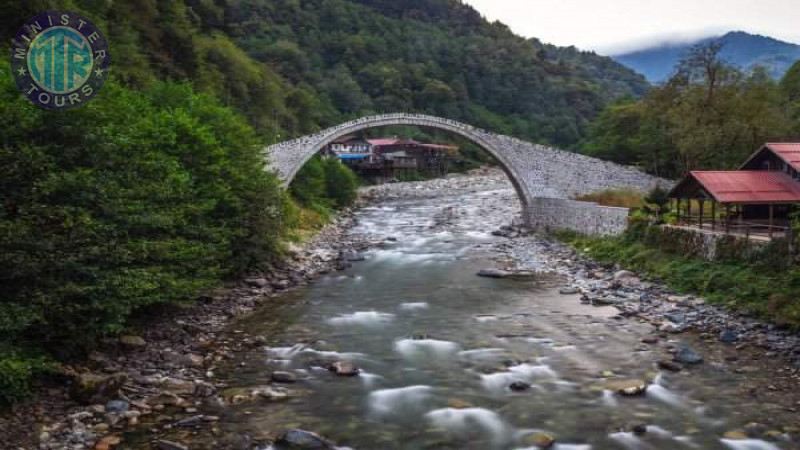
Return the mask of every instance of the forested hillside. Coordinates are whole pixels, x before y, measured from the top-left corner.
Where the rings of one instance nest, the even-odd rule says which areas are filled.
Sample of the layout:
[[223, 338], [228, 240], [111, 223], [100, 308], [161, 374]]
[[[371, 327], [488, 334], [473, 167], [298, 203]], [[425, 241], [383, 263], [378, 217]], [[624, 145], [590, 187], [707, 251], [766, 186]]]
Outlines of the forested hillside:
[[220, 99], [244, 112], [254, 126], [271, 140], [298, 135], [360, 115], [386, 111], [418, 111], [445, 116], [531, 140], [570, 147], [578, 142], [586, 127], [607, 102], [624, 95], [641, 96], [648, 86], [642, 77], [610, 59], [570, 48], [560, 48], [515, 36], [503, 24], [486, 22], [475, 10], [457, 0], [161, 0], [137, 0], [122, 2], [79, 0], [60, 2], [39, 0], [9, 5], [1, 21], [4, 34], [12, 35], [24, 20], [47, 8], [72, 8], [89, 16], [104, 29], [113, 49], [112, 73], [128, 85], [140, 89], [157, 78], [189, 79], [197, 89], [215, 94]]

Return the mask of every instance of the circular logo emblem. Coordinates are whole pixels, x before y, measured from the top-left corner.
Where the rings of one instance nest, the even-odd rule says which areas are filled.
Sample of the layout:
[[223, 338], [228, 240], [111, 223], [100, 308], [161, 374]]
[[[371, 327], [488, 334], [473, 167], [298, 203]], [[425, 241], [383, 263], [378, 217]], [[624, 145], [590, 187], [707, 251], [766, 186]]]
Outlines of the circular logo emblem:
[[16, 35], [11, 48], [11, 69], [18, 88], [32, 102], [44, 108], [55, 110], [64, 110], [78, 107], [92, 99], [101, 89], [108, 75], [110, 63], [109, 48], [104, 36], [93, 22], [80, 14], [65, 10], [56, 10], [40, 14], [28, 21]]

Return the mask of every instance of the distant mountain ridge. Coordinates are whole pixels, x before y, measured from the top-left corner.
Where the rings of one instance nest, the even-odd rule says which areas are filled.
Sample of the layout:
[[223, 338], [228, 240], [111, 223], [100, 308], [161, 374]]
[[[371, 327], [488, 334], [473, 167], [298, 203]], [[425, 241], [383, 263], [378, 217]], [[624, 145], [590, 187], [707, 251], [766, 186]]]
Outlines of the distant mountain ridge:
[[706, 44], [714, 41], [718, 41], [724, 44], [721, 55], [725, 60], [746, 70], [750, 70], [758, 66], [762, 66], [766, 68], [771, 76], [777, 79], [783, 76], [792, 64], [800, 59], [800, 45], [785, 42], [770, 37], [752, 34], [740, 31], [733, 31], [721, 36], [709, 37], [687, 43], [675, 44], [664, 44], [614, 56], [612, 58], [644, 75], [650, 82], [658, 82], [665, 81], [673, 73], [675, 65], [691, 46]]

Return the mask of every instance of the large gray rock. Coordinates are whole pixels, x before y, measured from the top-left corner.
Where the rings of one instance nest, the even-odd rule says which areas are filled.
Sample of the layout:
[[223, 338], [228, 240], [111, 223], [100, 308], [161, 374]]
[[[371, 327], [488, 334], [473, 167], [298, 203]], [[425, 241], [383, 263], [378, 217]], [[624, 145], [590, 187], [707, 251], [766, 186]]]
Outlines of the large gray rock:
[[142, 337], [134, 335], [124, 335], [119, 337], [119, 341], [121, 345], [128, 348], [135, 349], [146, 347], [147, 343]]
[[482, 269], [476, 274], [481, 277], [494, 278], [502, 279], [500, 278], [507, 278], [512, 277], [513, 273], [509, 271], [498, 269]]
[[356, 365], [351, 362], [347, 361], [335, 361], [328, 367], [330, 371], [339, 376], [349, 377], [358, 376], [360, 372], [360, 370]]
[[298, 429], [291, 429], [280, 436], [276, 442], [278, 448], [289, 450], [326, 450], [335, 448], [333, 443], [312, 432]]
[[189, 450], [189, 447], [186, 445], [172, 441], [161, 439], [152, 443], [154, 447], [159, 450]]
[[674, 359], [675, 361], [686, 364], [698, 364], [703, 362], [703, 357], [693, 350], [687, 346], [684, 346], [675, 354]]
[[92, 373], [83, 373], [74, 377], [70, 389], [70, 394], [73, 399], [84, 404], [104, 404], [110, 400], [117, 398], [119, 390], [127, 380], [127, 375], [123, 374], [107, 375], [103, 375]]

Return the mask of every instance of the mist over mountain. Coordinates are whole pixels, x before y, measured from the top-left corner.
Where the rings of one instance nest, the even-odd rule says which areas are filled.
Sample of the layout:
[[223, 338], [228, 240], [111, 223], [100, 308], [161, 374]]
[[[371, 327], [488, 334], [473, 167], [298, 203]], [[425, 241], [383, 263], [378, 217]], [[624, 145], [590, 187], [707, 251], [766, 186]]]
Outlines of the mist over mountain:
[[781, 78], [793, 63], [800, 60], [800, 45], [785, 42], [770, 37], [752, 34], [740, 31], [733, 31], [721, 36], [709, 37], [678, 44], [670, 43], [653, 46], [634, 51], [612, 56], [617, 61], [641, 73], [651, 82], [658, 82], [665, 81], [673, 72], [675, 65], [690, 47], [717, 41], [723, 44], [721, 55], [723, 59], [738, 66], [747, 71], [759, 66], [766, 68], [769, 74], [776, 79]]

